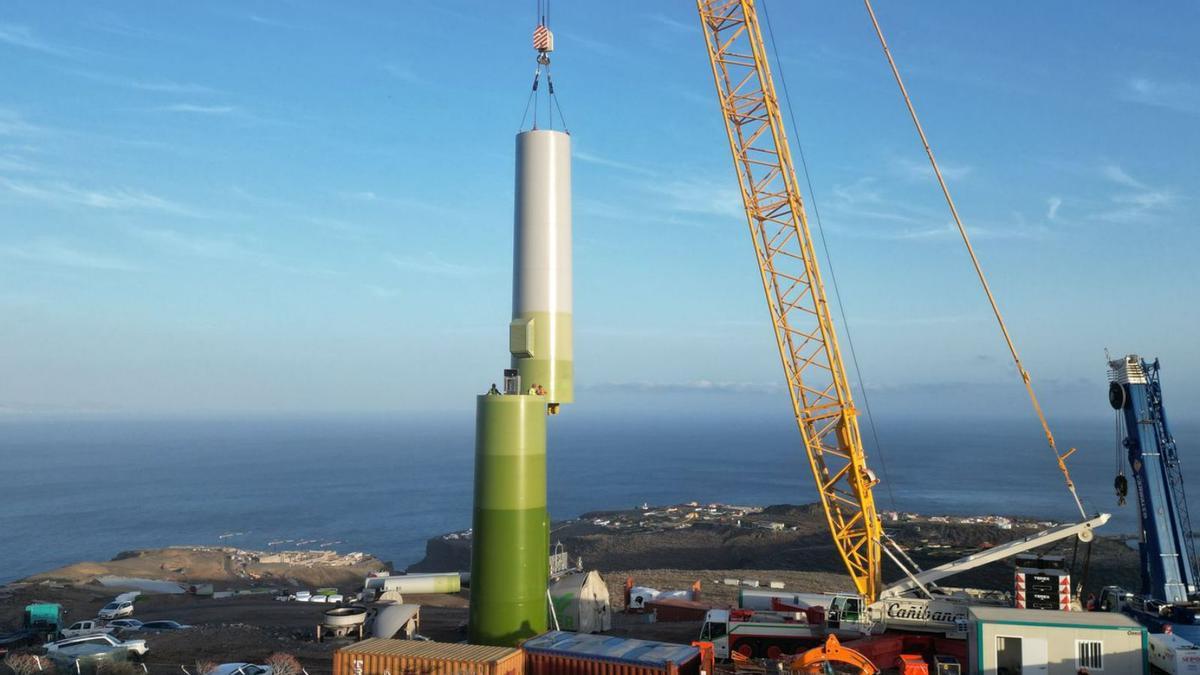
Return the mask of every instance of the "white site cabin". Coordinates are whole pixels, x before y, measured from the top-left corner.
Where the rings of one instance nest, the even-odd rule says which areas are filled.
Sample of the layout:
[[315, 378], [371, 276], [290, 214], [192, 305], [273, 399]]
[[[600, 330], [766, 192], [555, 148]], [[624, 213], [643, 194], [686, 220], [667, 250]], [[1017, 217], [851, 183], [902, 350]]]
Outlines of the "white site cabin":
[[971, 661], [980, 675], [1000, 675], [1004, 673], [1020, 673], [1024, 675], [1076, 675], [1082, 668], [1091, 673], [1149, 674], [1147, 629], [1123, 614], [1102, 612], [1071, 612], [976, 606], [969, 609], [968, 649]]

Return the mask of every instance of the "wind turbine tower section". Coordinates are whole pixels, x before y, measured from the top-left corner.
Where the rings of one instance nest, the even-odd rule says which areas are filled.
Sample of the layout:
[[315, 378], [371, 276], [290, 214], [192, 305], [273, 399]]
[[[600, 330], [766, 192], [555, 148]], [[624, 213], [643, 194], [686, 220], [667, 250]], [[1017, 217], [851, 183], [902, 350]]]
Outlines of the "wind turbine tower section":
[[523, 392], [544, 392], [551, 413], [556, 413], [559, 404], [573, 402], [573, 366], [570, 136], [563, 131], [535, 129], [519, 133], [516, 138], [516, 168], [514, 250], [513, 316], [510, 326], [510, 350], [513, 368], [518, 371]]
[[470, 644], [512, 646], [547, 630], [547, 602], [549, 531], [546, 472], [546, 402], [544, 396], [487, 394], [477, 398], [475, 474], [471, 574], [471, 594], [468, 627]]

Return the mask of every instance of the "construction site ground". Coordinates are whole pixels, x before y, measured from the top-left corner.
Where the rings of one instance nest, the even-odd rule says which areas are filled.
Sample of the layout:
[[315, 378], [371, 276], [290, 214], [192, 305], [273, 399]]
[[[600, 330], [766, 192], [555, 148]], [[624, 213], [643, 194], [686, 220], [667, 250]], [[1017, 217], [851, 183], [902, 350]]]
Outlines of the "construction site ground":
[[[645, 616], [622, 614], [624, 581], [629, 576], [639, 585], [664, 590], [687, 589], [699, 579], [702, 602], [718, 607], [734, 606], [745, 582], [781, 582], [786, 589], [803, 592], [848, 591], [851, 585], [829, 542], [825, 524], [809, 506], [771, 508], [760, 517], [766, 522], [783, 522], [783, 530], [760, 526], [743, 518], [743, 523], [705, 523], [692, 527], [632, 527], [615, 529], [584, 521], [555, 528], [573, 558], [582, 555], [586, 569], [599, 569], [609, 587], [614, 611], [612, 635], [689, 644], [699, 636], [701, 622], [649, 623]], [[184, 631], [148, 635], [147, 669], [154, 675], [179, 675], [181, 665], [191, 670], [197, 662], [260, 662], [275, 651], [295, 655], [311, 675], [331, 672], [331, 652], [348, 642], [314, 642], [315, 628], [328, 605], [278, 601], [266, 594], [215, 598], [198, 595], [145, 595], [136, 602], [135, 619], [172, 619], [195, 627]], [[109, 564], [87, 562], [0, 590], [0, 632], [20, 626], [22, 607], [34, 601], [63, 603], [68, 622], [90, 618], [119, 591], [88, 578], [88, 574], [113, 573]], [[924, 568], [946, 562], [973, 550], [1037, 531], [1039, 524], [1019, 524], [1009, 529], [992, 524], [946, 522], [940, 519], [915, 518], [890, 525], [889, 530]], [[283, 584], [289, 576], [303, 576], [307, 582], [333, 581], [344, 594], [356, 593], [363, 583], [358, 568], [273, 570], [269, 583], [258, 566], [246, 566], [258, 579], [223, 573], [225, 565], [205, 554], [192, 562], [194, 571], [229, 589]], [[464, 641], [469, 597], [466, 591], [453, 595], [406, 596], [404, 601], [422, 604], [420, 633], [438, 641]], [[1088, 590], [1111, 584], [1136, 586], [1137, 554], [1119, 537], [1098, 537], [1092, 549], [1087, 585]], [[180, 571], [187, 566], [172, 549], [165, 562], [157, 562], [153, 554], [128, 554], [116, 567], [122, 571], [133, 565], [140, 576], [186, 581], [202, 581]], [[469, 542], [434, 538], [422, 567], [428, 570], [460, 570], [463, 559], [469, 561]], [[994, 564], [953, 579], [950, 585], [1011, 590], [1013, 569], [1010, 562]], [[1048, 551], [1070, 559], [1075, 547], [1070, 540]], [[890, 568], [888, 578], [897, 578], [898, 571]]]

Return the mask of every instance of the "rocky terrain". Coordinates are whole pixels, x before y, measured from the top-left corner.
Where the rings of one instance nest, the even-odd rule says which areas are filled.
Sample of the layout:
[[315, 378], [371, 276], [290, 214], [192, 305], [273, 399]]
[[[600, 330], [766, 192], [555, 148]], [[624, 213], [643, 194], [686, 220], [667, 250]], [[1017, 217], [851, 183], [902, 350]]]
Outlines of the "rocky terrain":
[[210, 583], [221, 588], [237, 589], [258, 586], [290, 586], [317, 587], [351, 585], [361, 586], [363, 578], [369, 573], [386, 570], [385, 564], [373, 557], [362, 553], [339, 554], [331, 551], [287, 551], [269, 552], [247, 551], [229, 547], [171, 547], [165, 548], [122, 552], [108, 562], [80, 562], [47, 572], [34, 575], [25, 580], [30, 582], [53, 581], [72, 584], [87, 583], [110, 577], [178, 582], [183, 585]]
[[[777, 505], [764, 508], [689, 504], [673, 506], [590, 513], [553, 525], [551, 540], [561, 542], [573, 560], [581, 557], [586, 568], [599, 570], [617, 588], [628, 573], [649, 587], [687, 588], [691, 581], [737, 576], [740, 571], [773, 571], [772, 579], [787, 577], [796, 580], [787, 587], [799, 590], [847, 590], [851, 587], [831, 540], [820, 505]], [[895, 514], [885, 519], [885, 530], [925, 569], [989, 547], [1041, 531], [1054, 523], [994, 516], [980, 517], [949, 517]], [[1074, 537], [1038, 552], [1065, 557], [1068, 564], [1077, 557], [1076, 582], [1086, 583], [1085, 595], [1109, 584], [1137, 587], [1137, 555], [1120, 537], [1099, 536], [1093, 541], [1086, 579], [1081, 578], [1087, 547], [1081, 544], [1076, 557]], [[461, 531], [429, 539], [425, 558], [408, 568], [412, 571], [466, 571], [470, 564], [470, 533]], [[947, 585], [1010, 590], [1012, 583], [1012, 561], [993, 564], [947, 580]], [[892, 565], [885, 565], [885, 581], [898, 580], [903, 573]], [[644, 580], [655, 577], [663, 579], [659, 587]]]

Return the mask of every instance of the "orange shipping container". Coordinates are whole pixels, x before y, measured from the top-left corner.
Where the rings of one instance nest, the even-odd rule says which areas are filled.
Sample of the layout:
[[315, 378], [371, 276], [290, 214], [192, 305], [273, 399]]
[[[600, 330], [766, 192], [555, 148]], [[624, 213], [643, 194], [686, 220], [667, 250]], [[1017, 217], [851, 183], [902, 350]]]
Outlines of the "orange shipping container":
[[524, 675], [524, 655], [519, 649], [476, 645], [372, 638], [338, 650], [333, 658], [333, 675]]

